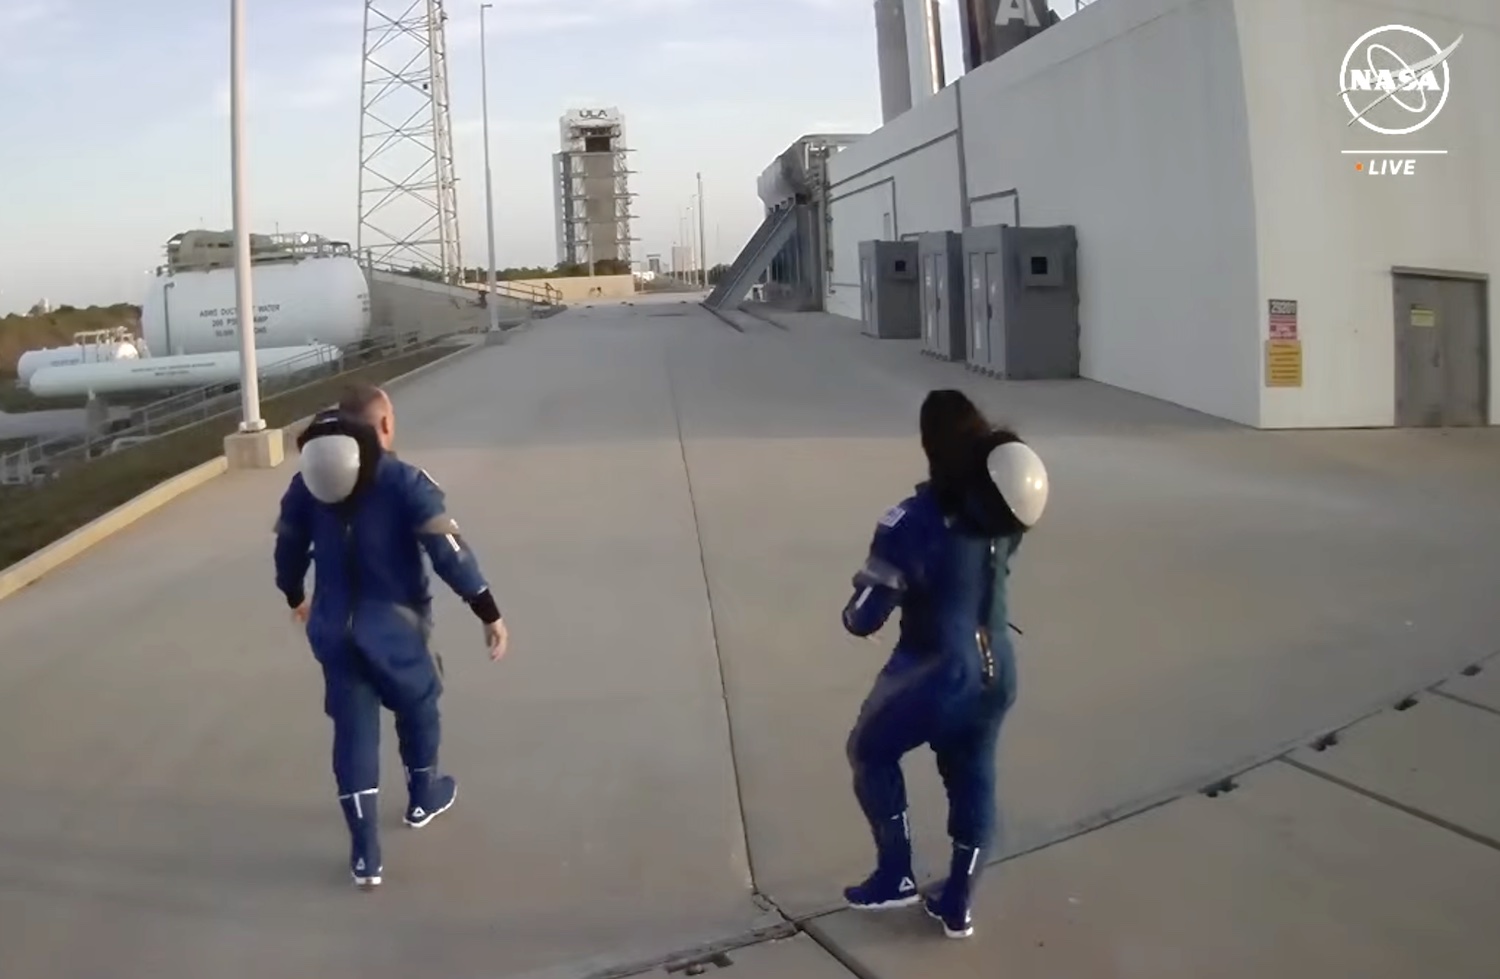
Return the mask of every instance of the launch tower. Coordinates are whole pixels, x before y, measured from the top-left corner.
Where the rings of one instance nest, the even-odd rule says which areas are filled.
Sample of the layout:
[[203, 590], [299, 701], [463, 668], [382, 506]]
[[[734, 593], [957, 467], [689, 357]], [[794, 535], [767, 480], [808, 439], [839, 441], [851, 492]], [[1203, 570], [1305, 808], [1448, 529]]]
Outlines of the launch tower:
[[630, 267], [632, 242], [630, 175], [624, 117], [617, 108], [572, 109], [560, 119], [560, 151], [554, 155], [554, 200], [557, 228], [557, 259], [560, 264], [594, 265], [607, 261]]

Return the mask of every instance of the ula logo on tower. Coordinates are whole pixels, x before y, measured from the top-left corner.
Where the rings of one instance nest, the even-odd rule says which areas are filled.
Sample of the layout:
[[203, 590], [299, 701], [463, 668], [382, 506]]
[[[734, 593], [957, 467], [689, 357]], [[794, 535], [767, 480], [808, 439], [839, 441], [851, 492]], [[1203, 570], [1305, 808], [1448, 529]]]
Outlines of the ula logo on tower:
[[[1413, 134], [1429, 125], [1446, 105], [1451, 89], [1450, 57], [1463, 41], [1463, 34], [1445, 49], [1423, 31], [1404, 25], [1386, 25], [1366, 32], [1349, 47], [1339, 68], [1339, 95], [1349, 113], [1348, 127], [1357, 123], [1375, 134], [1394, 137]], [[1382, 158], [1356, 163], [1356, 170], [1372, 175], [1395, 174], [1414, 175], [1416, 158], [1396, 159], [1381, 150], [1373, 154], [1356, 151], [1344, 152]], [[1445, 154], [1442, 149], [1409, 152]]]

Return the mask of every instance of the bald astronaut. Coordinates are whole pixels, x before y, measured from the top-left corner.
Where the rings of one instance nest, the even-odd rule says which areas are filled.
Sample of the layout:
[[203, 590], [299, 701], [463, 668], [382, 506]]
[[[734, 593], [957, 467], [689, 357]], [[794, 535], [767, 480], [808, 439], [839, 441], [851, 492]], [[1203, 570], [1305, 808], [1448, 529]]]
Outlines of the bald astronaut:
[[[276, 583], [305, 632], [325, 679], [324, 707], [333, 724], [332, 768], [351, 840], [350, 871], [356, 885], [366, 888], [381, 884], [383, 872], [377, 815], [381, 707], [392, 711], [409, 793], [403, 821], [412, 828], [422, 828], [455, 804], [456, 780], [439, 771], [441, 662], [430, 649], [431, 597], [423, 553], [436, 573], [466, 603], [483, 625], [484, 641], [493, 661], [506, 653], [508, 638], [501, 612], [473, 554], [446, 508], [444, 492], [424, 470], [398, 459], [394, 453], [395, 413], [389, 396], [376, 386], [350, 387], [337, 407], [318, 414], [299, 439], [300, 468], [282, 497], [275, 546]], [[310, 568], [316, 584], [310, 601], [303, 585]]]

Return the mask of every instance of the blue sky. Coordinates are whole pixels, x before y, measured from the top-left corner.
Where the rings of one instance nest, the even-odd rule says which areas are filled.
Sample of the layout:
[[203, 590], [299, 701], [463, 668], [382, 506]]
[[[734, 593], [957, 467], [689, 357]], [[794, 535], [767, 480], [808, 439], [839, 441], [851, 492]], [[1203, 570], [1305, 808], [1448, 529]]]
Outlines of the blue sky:
[[[856, 0], [497, 0], [488, 17], [492, 136], [500, 265], [552, 264], [555, 250], [549, 175], [559, 116], [571, 106], [616, 105], [625, 113], [634, 156], [638, 254], [669, 251], [699, 169], [704, 173], [710, 261], [730, 260], [760, 219], [754, 180], [775, 155], [806, 131], [868, 131], [879, 124], [872, 1]], [[180, 229], [229, 226], [228, 0], [0, 0], [0, 313], [25, 308], [44, 296], [55, 303], [138, 301], [167, 238]], [[362, 0], [248, 0], [250, 213], [256, 231], [307, 230], [352, 240], [355, 231]], [[485, 252], [477, 2], [449, 2], [449, 56], [465, 262], [482, 265]], [[950, 63], [956, 58], [956, 24], [948, 23], [944, 38]]]

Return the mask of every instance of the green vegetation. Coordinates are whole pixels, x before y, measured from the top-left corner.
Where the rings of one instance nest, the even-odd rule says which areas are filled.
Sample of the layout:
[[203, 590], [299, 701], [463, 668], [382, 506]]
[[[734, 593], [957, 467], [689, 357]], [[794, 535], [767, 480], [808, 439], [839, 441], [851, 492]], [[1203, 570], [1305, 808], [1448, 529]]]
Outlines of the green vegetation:
[[[497, 269], [497, 281], [511, 281], [556, 278], [587, 277], [590, 273], [587, 264], [563, 264], [552, 267], [524, 267]], [[601, 260], [595, 264], [595, 275], [629, 275], [632, 271], [629, 263], [616, 260]], [[414, 266], [405, 270], [404, 274], [430, 281], [442, 281], [442, 276], [435, 268]], [[467, 283], [482, 283], [488, 281], [488, 270], [484, 268], [468, 268], [463, 271], [463, 281]]]
[[121, 303], [108, 306], [92, 306], [82, 309], [64, 305], [44, 314], [38, 306], [26, 315], [10, 314], [0, 318], [0, 379], [14, 378], [19, 356], [27, 350], [48, 346], [68, 345], [75, 333], [125, 326], [133, 333], [139, 332], [141, 310], [139, 306]]
[[[13, 564], [164, 481], [223, 454], [223, 439], [237, 429], [239, 414], [235, 411], [174, 432], [121, 452], [68, 468], [41, 487], [0, 487], [0, 569]], [[344, 385], [360, 381], [382, 383], [455, 351], [450, 345], [432, 345], [361, 366], [264, 400], [263, 415], [271, 427], [284, 427], [333, 403]]]

